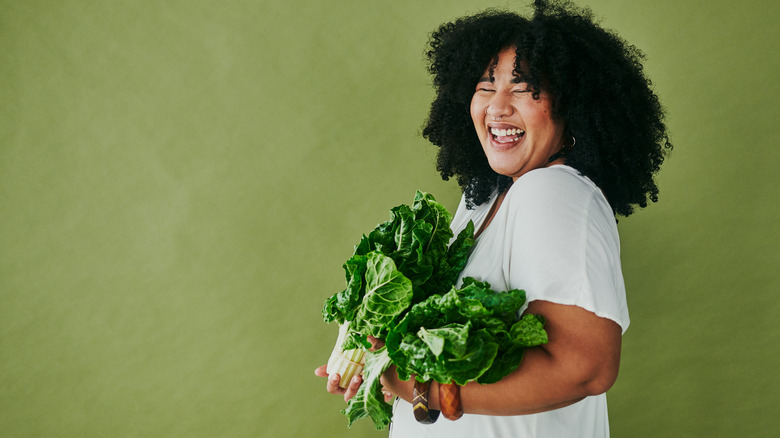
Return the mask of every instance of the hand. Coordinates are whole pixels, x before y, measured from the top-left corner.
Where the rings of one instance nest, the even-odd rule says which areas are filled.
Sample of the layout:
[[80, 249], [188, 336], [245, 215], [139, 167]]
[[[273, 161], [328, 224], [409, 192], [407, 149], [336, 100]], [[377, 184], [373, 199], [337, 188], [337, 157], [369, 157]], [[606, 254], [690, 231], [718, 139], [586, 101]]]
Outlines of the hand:
[[[326, 390], [330, 393], [343, 396], [346, 403], [356, 395], [362, 382], [362, 376], [354, 376], [347, 388], [341, 388], [338, 384], [341, 378], [339, 374], [335, 373], [329, 376], [327, 372], [327, 365], [323, 365], [314, 370], [315, 375], [321, 377], [327, 377]], [[384, 346], [384, 341], [378, 339], [369, 335], [368, 339], [372, 346], [370, 351], [376, 351]], [[383, 387], [384, 400], [389, 403], [395, 396]]]
[[315, 369], [315, 375], [321, 377], [327, 377], [326, 390], [330, 393], [338, 395], [343, 395], [345, 402], [349, 401], [357, 392], [362, 382], [362, 376], [354, 376], [347, 388], [340, 388], [338, 384], [341, 377], [339, 374], [335, 373], [331, 375], [327, 375], [327, 365], [323, 365]]
[[385, 344], [385, 342], [384, 341], [369, 335], [367, 338], [369, 342], [372, 346], [369, 351], [375, 351], [382, 348]]

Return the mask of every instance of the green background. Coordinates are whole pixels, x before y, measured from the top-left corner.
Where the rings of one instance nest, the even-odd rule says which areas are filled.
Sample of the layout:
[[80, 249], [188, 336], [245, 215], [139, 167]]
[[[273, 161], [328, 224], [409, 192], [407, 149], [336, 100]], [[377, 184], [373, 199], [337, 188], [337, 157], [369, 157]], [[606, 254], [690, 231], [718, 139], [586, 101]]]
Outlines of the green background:
[[[337, 329], [320, 321], [322, 300], [343, 287], [342, 266], [360, 235], [386, 219], [389, 207], [410, 201], [415, 189], [427, 190], [453, 210], [460, 194], [454, 182], [441, 182], [433, 166], [435, 150], [418, 135], [432, 95], [422, 56], [428, 33], [444, 21], [502, 3], [469, 1], [85, 1], [1, 0], [0, 5], [0, 437], [236, 437], [380, 436], [365, 419], [348, 431], [340, 399], [325, 392], [313, 369], [327, 360]], [[774, 1], [587, 0], [602, 22], [647, 53], [646, 70], [665, 106], [675, 150], [659, 176], [661, 201], [619, 222], [632, 325], [625, 336], [621, 376], [609, 394], [613, 436], [758, 437], [776, 435], [780, 402], [780, 284], [778, 152], [778, 3]]]

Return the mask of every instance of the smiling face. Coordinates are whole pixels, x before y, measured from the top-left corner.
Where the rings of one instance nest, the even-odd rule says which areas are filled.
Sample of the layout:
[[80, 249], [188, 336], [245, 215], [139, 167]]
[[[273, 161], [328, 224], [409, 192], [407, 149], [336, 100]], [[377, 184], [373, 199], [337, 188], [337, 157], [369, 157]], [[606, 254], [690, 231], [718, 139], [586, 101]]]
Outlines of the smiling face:
[[521, 81], [515, 72], [515, 47], [510, 47], [499, 52], [497, 62], [487, 68], [477, 85], [471, 103], [471, 116], [485, 154], [492, 169], [499, 174], [511, 177], [515, 180], [528, 171], [553, 164], [562, 163], [562, 158], [550, 164], [550, 157], [562, 148], [564, 123], [553, 120], [549, 95], [543, 91], [539, 94], [539, 100], [535, 100], [527, 84]]

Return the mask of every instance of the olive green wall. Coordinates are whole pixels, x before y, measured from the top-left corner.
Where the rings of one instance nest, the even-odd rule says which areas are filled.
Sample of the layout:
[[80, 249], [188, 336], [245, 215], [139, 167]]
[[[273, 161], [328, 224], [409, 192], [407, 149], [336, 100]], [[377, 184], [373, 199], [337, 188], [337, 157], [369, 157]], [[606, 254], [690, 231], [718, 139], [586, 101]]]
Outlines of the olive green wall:
[[[379, 436], [365, 420], [347, 432], [340, 399], [326, 393], [311, 371], [328, 358], [336, 330], [320, 321], [321, 303], [344, 285], [341, 267], [361, 233], [386, 219], [389, 207], [410, 201], [415, 189], [427, 190], [453, 209], [459, 196], [456, 184], [439, 181], [432, 163], [434, 151], [418, 134], [432, 94], [421, 55], [428, 32], [446, 20], [498, 4], [486, 1], [172, 1], [160, 2], [1, 0], [0, 5], [0, 437], [244, 437]], [[780, 377], [779, 212], [778, 165], [778, 3], [774, 1], [588, 0], [598, 17], [648, 54], [646, 67], [666, 108], [675, 150], [659, 177], [662, 201], [620, 222], [632, 325], [625, 337], [621, 375], [610, 396], [613, 436], [760, 437], [777, 433]]]

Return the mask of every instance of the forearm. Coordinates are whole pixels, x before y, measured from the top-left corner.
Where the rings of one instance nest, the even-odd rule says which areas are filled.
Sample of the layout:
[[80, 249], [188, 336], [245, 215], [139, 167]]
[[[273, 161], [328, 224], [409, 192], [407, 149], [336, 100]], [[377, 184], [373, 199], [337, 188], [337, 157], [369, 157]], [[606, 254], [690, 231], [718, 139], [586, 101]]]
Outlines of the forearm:
[[[549, 372], [542, 372], [546, 366], [543, 352], [536, 349], [532, 349], [527, 352], [520, 368], [497, 383], [485, 385], [473, 381], [459, 389], [464, 413], [491, 415], [519, 415], [537, 413], [568, 406], [590, 395], [586, 385], [568, 382], [565, 376], [556, 376]], [[384, 385], [394, 394], [411, 403], [414, 380], [401, 381], [393, 368], [385, 372]], [[439, 386], [438, 382], [432, 382], [429, 391], [429, 409], [440, 409], [438, 393]]]
[[[542, 412], [570, 405], [588, 396], [603, 393], [615, 382], [619, 365], [621, 338], [621, 328], [613, 321], [598, 316], [579, 307], [536, 301], [529, 304], [529, 313], [541, 314], [547, 319], [548, 343], [542, 346], [528, 349], [519, 367], [499, 382], [486, 385], [472, 382], [462, 387], [460, 391], [463, 412], [490, 415], [518, 415]], [[404, 400], [411, 402], [414, 379], [404, 382], [399, 379], [395, 370], [391, 368], [383, 376], [383, 385]], [[439, 409], [438, 384], [433, 382], [430, 389], [429, 408]]]

